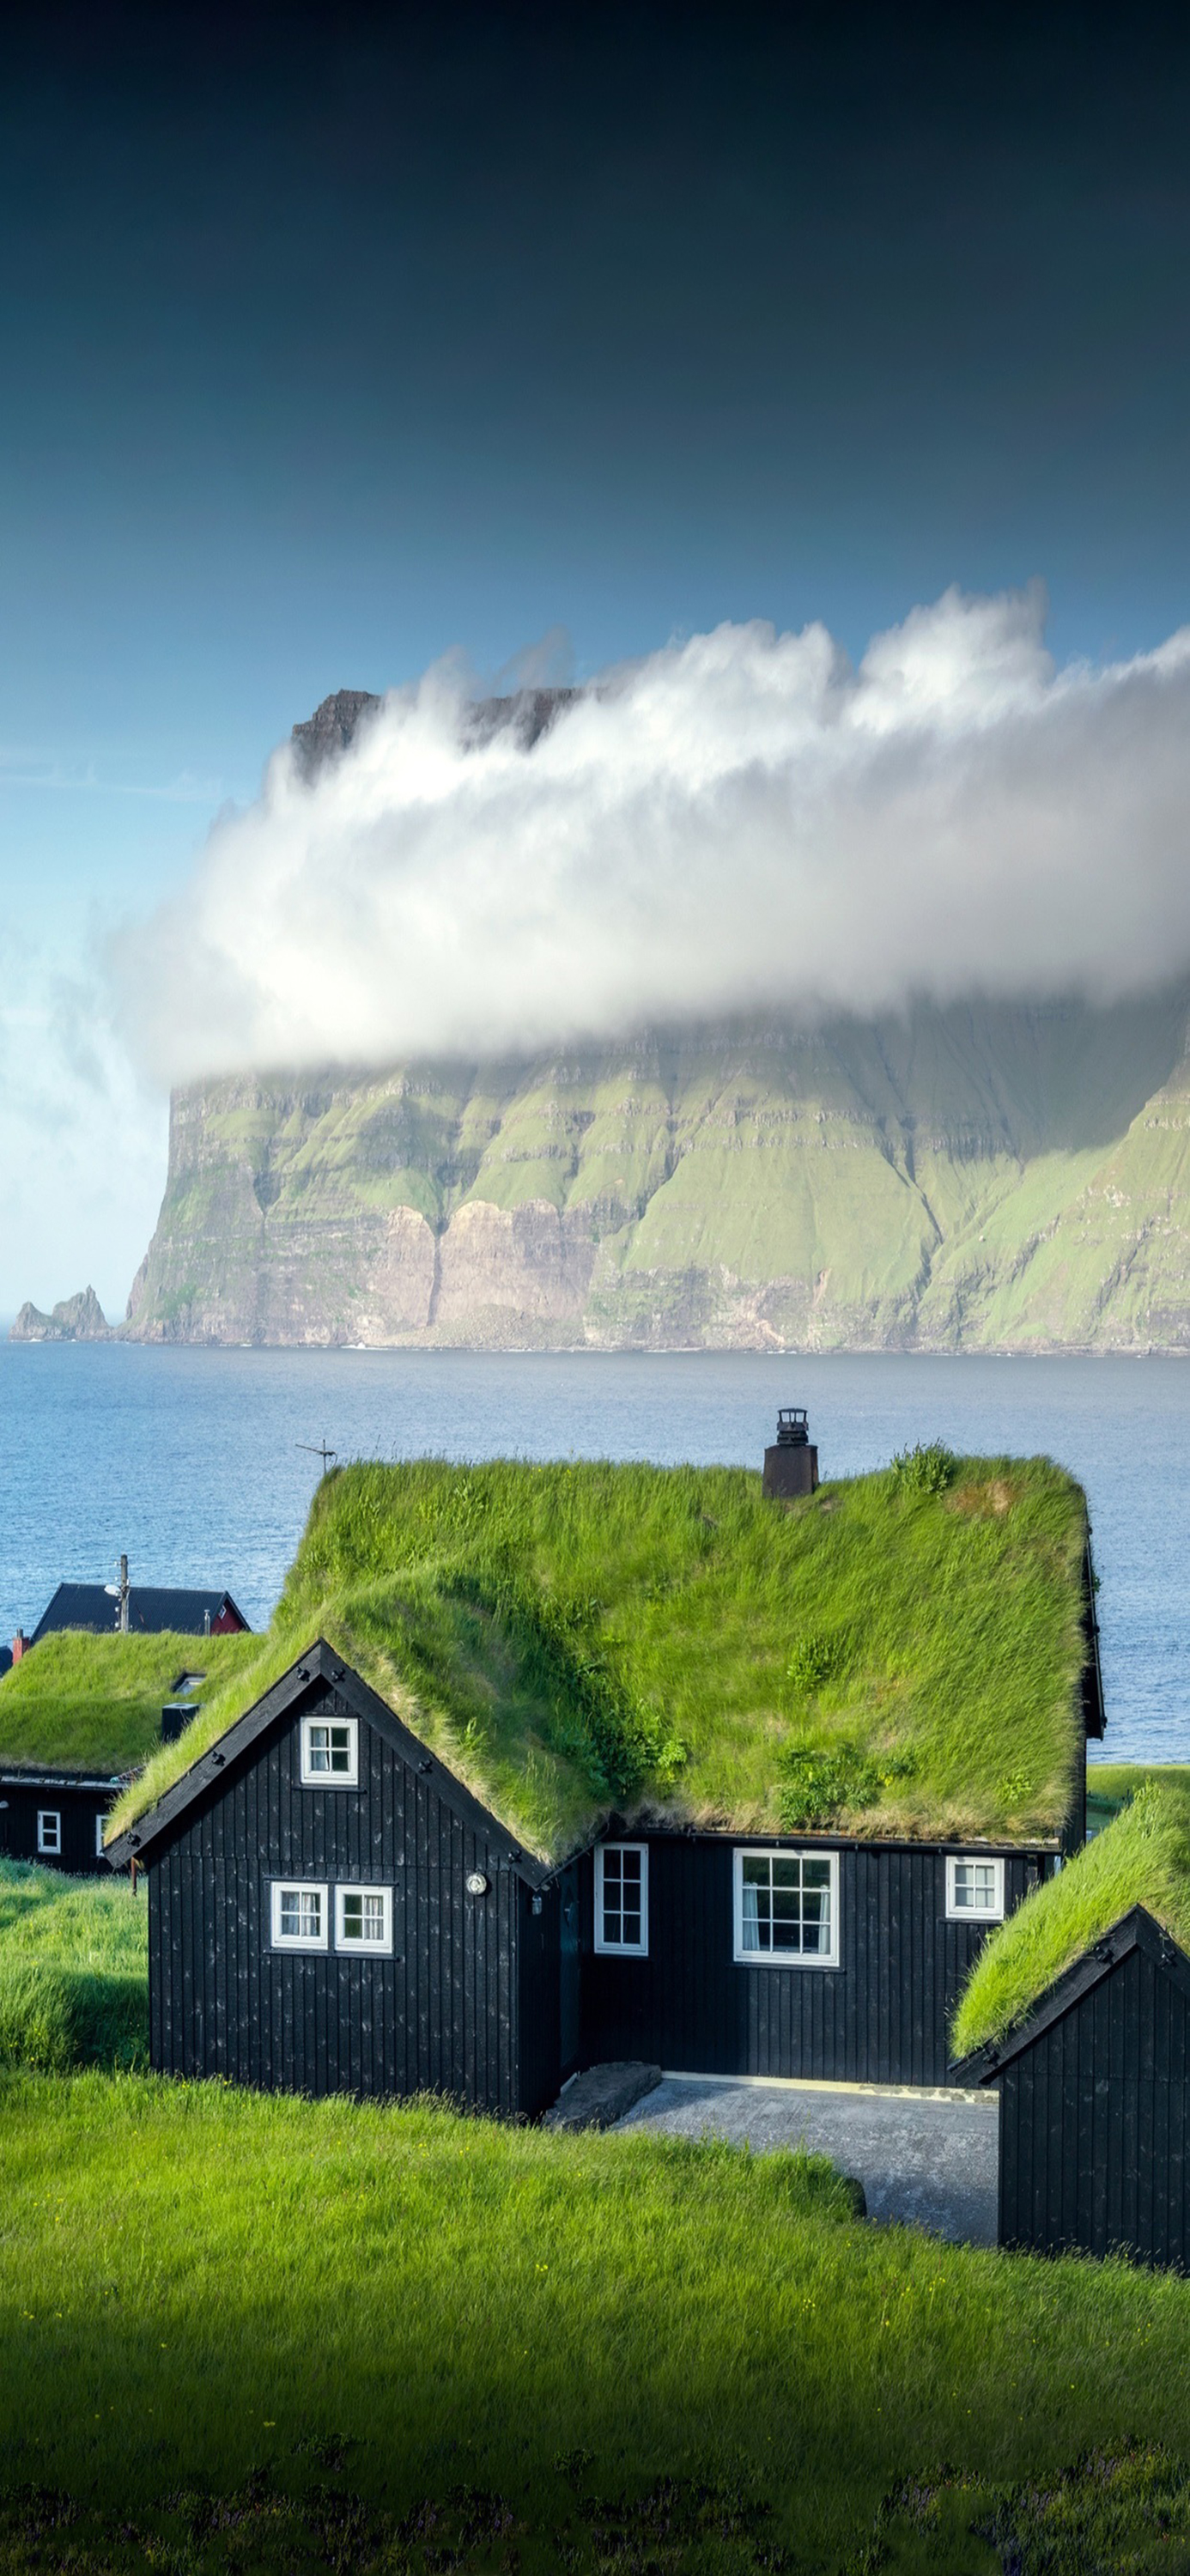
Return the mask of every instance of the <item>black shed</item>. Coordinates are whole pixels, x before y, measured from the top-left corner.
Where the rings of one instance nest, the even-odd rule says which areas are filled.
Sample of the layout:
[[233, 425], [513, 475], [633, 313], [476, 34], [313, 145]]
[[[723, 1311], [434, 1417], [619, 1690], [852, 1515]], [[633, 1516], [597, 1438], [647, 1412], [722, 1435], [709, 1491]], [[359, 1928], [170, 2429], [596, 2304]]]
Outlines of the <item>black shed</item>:
[[1076, 2250], [1100, 2256], [1119, 2253], [1183, 2271], [1190, 2268], [1190, 1960], [1143, 1905], [1136, 1905], [1046, 1992], [1011, 2038], [983, 2050], [979, 2064], [983, 2082], [998, 2084], [1000, 2097], [999, 2239], [1007, 2246], [1053, 2254]]
[[937, 2086], [956, 2081], [948, 2049], [948, 2019], [987, 1934], [1053, 1868], [1054, 1848], [867, 1841], [841, 1835], [608, 1828], [581, 1854], [556, 1867], [533, 1858], [331, 1646], [320, 1640], [107, 1849], [112, 1865], [145, 1868], [149, 1887], [151, 2055], [157, 2071], [321, 2094], [342, 2089], [391, 2097], [431, 2089], [492, 2112], [533, 2118], [578, 2068], [614, 2058], [643, 2058], [679, 2071]]
[[106, 1819], [125, 1781], [118, 1775], [65, 1766], [18, 1764], [0, 1768], [0, 1852], [5, 1858], [38, 1862], [79, 1876], [106, 1873], [104, 1830]]

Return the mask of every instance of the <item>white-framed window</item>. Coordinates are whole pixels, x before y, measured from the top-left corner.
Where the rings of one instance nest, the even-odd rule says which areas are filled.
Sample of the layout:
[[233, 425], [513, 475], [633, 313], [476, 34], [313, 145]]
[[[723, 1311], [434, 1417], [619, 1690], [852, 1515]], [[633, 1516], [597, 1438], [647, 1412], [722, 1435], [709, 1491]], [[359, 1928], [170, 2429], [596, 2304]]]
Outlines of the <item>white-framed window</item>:
[[385, 1955], [392, 1953], [392, 1892], [390, 1887], [339, 1885], [335, 1888], [335, 1946], [337, 1951], [353, 1954]]
[[301, 1720], [301, 1780], [304, 1785], [351, 1787], [358, 1784], [358, 1721], [309, 1716]]
[[599, 1844], [595, 1856], [595, 1950], [643, 1957], [648, 1951], [648, 1847], [640, 1844]]
[[102, 1857], [104, 1852], [104, 1830], [106, 1819], [104, 1812], [96, 1814], [95, 1823], [95, 1857]]
[[839, 1963], [838, 1854], [811, 1850], [787, 1851], [737, 1849], [734, 1854], [734, 1956], [738, 1963], [828, 1968]]
[[39, 1810], [37, 1816], [37, 1848], [40, 1855], [59, 1856], [61, 1852], [61, 1811]]
[[326, 1951], [328, 1947], [329, 1893], [327, 1884], [274, 1881], [271, 1887], [271, 1928], [272, 1946], [277, 1949], [308, 1951]]
[[951, 1919], [992, 1921], [1004, 1919], [1004, 1862], [1002, 1858], [971, 1855], [948, 1855], [946, 1862], [946, 1916]]

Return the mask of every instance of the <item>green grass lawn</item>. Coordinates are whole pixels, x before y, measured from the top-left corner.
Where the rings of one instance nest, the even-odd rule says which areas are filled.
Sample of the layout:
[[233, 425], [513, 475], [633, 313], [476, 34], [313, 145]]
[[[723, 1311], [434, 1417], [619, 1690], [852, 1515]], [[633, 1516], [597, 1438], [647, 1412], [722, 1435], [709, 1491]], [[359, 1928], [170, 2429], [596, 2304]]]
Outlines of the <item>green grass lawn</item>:
[[261, 1654], [262, 1639], [255, 1635], [203, 1638], [165, 1634], [120, 1636], [63, 1630], [49, 1634], [0, 1680], [0, 1758], [6, 1764], [48, 1764], [114, 1776], [141, 1765], [160, 1742], [161, 1710], [182, 1670], [203, 1670], [210, 1693], [220, 1689]]
[[0, 1859], [0, 2063], [60, 2071], [76, 2065], [144, 2066], [148, 2063], [147, 1907], [143, 1894], [135, 1897], [126, 1878], [75, 1878], [39, 1865]]
[[1149, 1764], [1106, 1762], [1093, 1760], [1088, 1762], [1086, 1784], [1088, 1802], [1097, 1806], [1118, 1808], [1128, 1802], [1139, 1788], [1151, 1782], [1190, 1789], [1190, 1764]]
[[[1190, 2284], [1125, 2268], [971, 2252], [853, 2220], [849, 2195], [819, 2161], [639, 2136], [559, 2138], [433, 2109], [324, 2104], [97, 2075], [1, 2078], [0, 2476], [5, 2494], [73, 2495], [101, 2523], [145, 2529], [180, 2496], [240, 2497], [243, 2519], [214, 2557], [135, 2554], [127, 2531], [111, 2565], [483, 2569], [858, 2568], [882, 2498], [942, 2464], [962, 2522], [965, 2479], [1003, 2495], [1017, 2480], [1063, 2473], [1091, 2446], [1122, 2448], [1137, 2431], [1181, 2460], [1190, 2441]], [[288, 2497], [373, 2535], [352, 2554], [301, 2557], [280, 2500]], [[949, 2573], [1000, 2565], [980, 2543], [948, 2541]], [[432, 2555], [478, 2514], [483, 2544]], [[618, 2514], [633, 2546], [602, 2545]], [[39, 2566], [109, 2564], [49, 2555]]]
[[748, 1832], [836, 1822], [868, 1834], [1053, 1836], [1069, 1808], [1078, 1735], [1084, 1501], [1079, 1487], [1049, 1460], [947, 1460], [934, 1491], [893, 1469], [833, 1485], [786, 1511], [762, 1497], [760, 1477], [740, 1469], [606, 1464], [360, 1465], [332, 1473], [320, 1487], [270, 1633], [252, 1664], [208, 1703], [184, 1747], [159, 1750], [116, 1810], [126, 1825], [319, 1634], [325, 1635], [532, 1850], [555, 1860], [583, 1843], [603, 1816], [657, 1811]]

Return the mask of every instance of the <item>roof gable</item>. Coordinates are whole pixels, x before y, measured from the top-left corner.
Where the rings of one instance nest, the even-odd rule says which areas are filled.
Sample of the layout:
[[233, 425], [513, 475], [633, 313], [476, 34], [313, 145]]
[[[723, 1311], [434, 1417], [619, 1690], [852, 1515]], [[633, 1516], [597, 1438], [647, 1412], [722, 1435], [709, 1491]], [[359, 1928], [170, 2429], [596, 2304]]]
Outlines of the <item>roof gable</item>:
[[[208, 1618], [212, 1627], [229, 1612], [245, 1631], [249, 1626], [226, 1588], [132, 1586], [129, 1590], [129, 1628], [132, 1633], [164, 1633], [205, 1635]], [[116, 1632], [119, 1620], [119, 1592], [101, 1584], [60, 1583], [28, 1643], [33, 1646], [47, 1634], [66, 1629], [77, 1629], [99, 1633]]]
[[1015, 2030], [981, 2048], [960, 2062], [960, 2071], [968, 2071], [982, 2084], [995, 2081], [1005, 2066], [1030, 2048], [1053, 2025], [1078, 2004], [1134, 1951], [1141, 1951], [1166, 1973], [1190, 2001], [1190, 1960], [1161, 1924], [1142, 1905], [1136, 1905], [1050, 1986]]
[[251, 1708], [229, 1726], [163, 1794], [156, 1804], [105, 1848], [112, 1867], [150, 1861], [180, 1828], [197, 1802], [219, 1786], [222, 1777], [247, 1756], [278, 1721], [300, 1715], [304, 1703], [331, 1685], [359, 1720], [375, 1729], [408, 1766], [423, 1775], [461, 1823], [503, 1846], [510, 1866], [532, 1887], [539, 1887], [551, 1873], [510, 1838], [507, 1827], [467, 1789], [324, 1639], [317, 1639]]

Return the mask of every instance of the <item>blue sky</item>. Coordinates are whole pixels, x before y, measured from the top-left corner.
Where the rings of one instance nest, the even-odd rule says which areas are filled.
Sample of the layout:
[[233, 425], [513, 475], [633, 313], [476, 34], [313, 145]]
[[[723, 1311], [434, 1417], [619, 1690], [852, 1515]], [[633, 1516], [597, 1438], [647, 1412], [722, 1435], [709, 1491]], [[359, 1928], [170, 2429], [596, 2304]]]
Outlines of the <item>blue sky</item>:
[[0, 122], [3, 398], [0, 408], [0, 865], [5, 955], [0, 1176], [13, 1225], [0, 1260], [0, 1310], [66, 1293], [88, 1274], [115, 1305], [145, 1244], [162, 1178], [163, 1105], [106, 1058], [87, 990], [64, 996], [103, 936], [181, 882], [218, 806], [254, 795], [268, 748], [334, 686], [388, 687], [455, 649], [491, 684], [543, 633], [564, 629], [578, 676], [727, 619], [824, 620], [849, 649], [955, 582], [975, 592], [1046, 581], [1053, 651], [1099, 658], [1153, 645], [1188, 617], [1190, 298], [1187, 57], [1142, 16], [1123, 35], [1075, 9], [1022, 18], [806, 10], [771, 27], [740, 12], [602, 11], [554, 25], [499, 7], [405, 22], [362, 9], [325, 17], [53, 8], [16, 40]]

